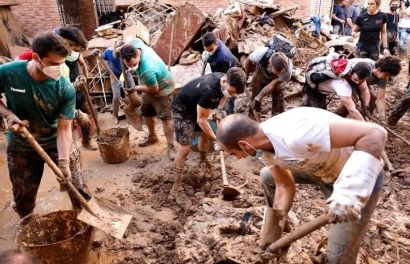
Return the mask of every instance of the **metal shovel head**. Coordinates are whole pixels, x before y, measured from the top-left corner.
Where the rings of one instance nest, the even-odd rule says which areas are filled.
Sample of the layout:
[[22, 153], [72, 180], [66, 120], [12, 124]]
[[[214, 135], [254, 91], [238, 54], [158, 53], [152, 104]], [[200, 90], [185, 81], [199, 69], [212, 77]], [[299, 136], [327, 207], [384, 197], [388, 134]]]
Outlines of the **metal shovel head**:
[[132, 218], [132, 214], [126, 211], [109, 201], [100, 198], [92, 197], [88, 202], [88, 204], [92, 210], [96, 215], [91, 214], [85, 210], [82, 210], [80, 214], [77, 217], [77, 219], [82, 221], [97, 228], [110, 235], [118, 239], [122, 239], [125, 232]]
[[223, 198], [226, 200], [232, 200], [236, 198], [237, 196], [241, 194], [241, 192], [234, 188], [228, 186], [224, 186], [223, 190], [222, 191]]

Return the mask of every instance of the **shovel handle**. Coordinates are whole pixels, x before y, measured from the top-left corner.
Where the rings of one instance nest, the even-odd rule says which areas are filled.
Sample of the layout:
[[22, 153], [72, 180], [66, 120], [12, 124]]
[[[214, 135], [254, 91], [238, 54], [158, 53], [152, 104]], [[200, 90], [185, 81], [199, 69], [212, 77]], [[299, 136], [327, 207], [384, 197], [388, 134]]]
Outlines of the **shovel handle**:
[[220, 150], [220, 157], [222, 173], [223, 184], [224, 186], [228, 186], [229, 185], [228, 182], [226, 172], [226, 170], [224, 158], [224, 154], [223, 150]]
[[284, 247], [288, 246], [295, 241], [320, 228], [325, 225], [329, 223], [329, 219], [332, 219], [334, 213], [330, 212], [328, 213], [324, 213], [317, 218], [309, 222], [304, 224], [289, 234], [286, 235], [276, 241], [267, 247], [266, 251], [273, 253], [277, 252], [280, 249]]
[[87, 88], [87, 85], [81, 85], [82, 90], [86, 98], [87, 103], [90, 109], [92, 116], [93, 119], [97, 129], [97, 133], [99, 139], [100, 136], [100, 128], [98, 124], [97, 117], [95, 110], [92, 104], [91, 98], [90, 97], [89, 92]]
[[70, 181], [66, 181], [66, 178], [60, 169], [48, 155], [31, 134], [25, 127], [18, 124], [14, 124], [10, 129], [13, 133], [22, 133], [27, 141], [47, 164], [57, 176], [60, 179], [67, 182], [68, 189], [73, 193], [75, 197], [80, 203], [83, 208], [92, 214], [96, 216], [96, 215], [89, 206], [87, 202], [84, 198], [73, 185]]

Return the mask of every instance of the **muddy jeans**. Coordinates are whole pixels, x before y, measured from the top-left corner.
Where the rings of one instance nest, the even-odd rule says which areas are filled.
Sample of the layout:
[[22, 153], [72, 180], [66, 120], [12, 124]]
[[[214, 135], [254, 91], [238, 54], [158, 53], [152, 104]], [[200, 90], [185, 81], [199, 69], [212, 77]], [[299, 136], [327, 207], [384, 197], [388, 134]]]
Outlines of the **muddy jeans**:
[[307, 96], [307, 99], [306, 106], [309, 106], [322, 109], [327, 110], [327, 94], [324, 94], [318, 91], [317, 88], [311, 88], [309, 85], [305, 84], [304, 90]]
[[[254, 99], [260, 92], [263, 88], [271, 82], [278, 77], [272, 73], [273, 74], [267, 75], [266, 76], [265, 70], [258, 64], [252, 79], [252, 92], [251, 99]], [[272, 99], [272, 116], [274, 116], [284, 111], [283, 93], [282, 89], [279, 84], [279, 86], [271, 93]], [[250, 116], [252, 116], [251, 113]], [[252, 112], [251, 110], [250, 113]]]
[[[18, 213], [21, 218], [33, 212], [36, 205], [36, 198], [38, 190], [42, 177], [44, 169], [44, 161], [35, 151], [15, 151], [7, 150], [7, 159], [10, 179], [12, 184], [15, 205], [13, 206], [14, 210]], [[46, 152], [53, 161], [57, 164], [58, 162], [58, 153], [56, 148], [52, 150], [46, 150]], [[74, 205], [79, 204], [73, 195], [69, 192], [70, 199]]]
[[[93, 114], [92, 116], [91, 110], [87, 102], [83, 91], [81, 90], [76, 92], [76, 109], [79, 109], [83, 112], [87, 114], [92, 118]], [[91, 139], [91, 125], [81, 126], [82, 142], [83, 145], [88, 145]]]
[[356, 54], [355, 54], [357, 58], [369, 58], [375, 61], [377, 61], [379, 58], [379, 54], [380, 52], [379, 47], [380, 47], [379, 43], [369, 44], [365, 43], [367, 44], [362, 43], [358, 42], [360, 43], [357, 43], [356, 52]]
[[[377, 204], [378, 199], [381, 193], [381, 189], [383, 184], [384, 171], [382, 170], [379, 174], [372, 193], [366, 205], [361, 212], [361, 218], [359, 221], [335, 224], [331, 224], [329, 229], [328, 242], [327, 263], [333, 264], [337, 264], [341, 263], [346, 264], [355, 264], [360, 247], [361, 242], [371, 217]], [[311, 174], [301, 171], [291, 171], [293, 177], [296, 183], [309, 184], [313, 184], [319, 186], [324, 194], [325, 198], [328, 199], [333, 191], [333, 185], [324, 183], [321, 179]], [[260, 173], [269, 207], [273, 204], [275, 188], [275, 183], [272, 177], [270, 169], [265, 166]]]
[[410, 83], [408, 86], [408, 89], [406, 93], [393, 108], [391, 114], [390, 112], [389, 120], [393, 121], [392, 122], [392, 123], [397, 124], [397, 123], [401, 118], [410, 108]]

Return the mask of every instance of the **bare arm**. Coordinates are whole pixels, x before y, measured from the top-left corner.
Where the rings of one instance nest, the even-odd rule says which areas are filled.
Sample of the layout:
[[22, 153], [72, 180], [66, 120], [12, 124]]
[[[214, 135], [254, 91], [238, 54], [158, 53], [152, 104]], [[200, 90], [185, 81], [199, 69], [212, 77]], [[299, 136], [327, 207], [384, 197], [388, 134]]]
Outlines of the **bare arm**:
[[388, 55], [390, 55], [389, 49], [388, 48], [384, 48], [384, 47], [388, 47], [387, 38], [387, 23], [383, 24], [381, 31], [381, 38], [383, 46], [383, 54], [387, 56]]
[[245, 71], [246, 78], [248, 78], [250, 73], [251, 73], [253, 66], [254, 63], [251, 61], [249, 57], [248, 57], [245, 62], [244, 69], [244, 73]]
[[380, 120], [385, 120], [386, 106], [386, 89], [378, 88], [377, 90], [376, 105], [377, 110], [378, 114]]
[[275, 192], [275, 196], [273, 208], [275, 209], [282, 210], [286, 212], [289, 212], [292, 206], [293, 201], [295, 193], [295, 184], [292, 176], [290, 171], [279, 166], [275, 166], [271, 169], [272, 177], [274, 178], [276, 187]]
[[87, 79], [88, 76], [88, 70], [87, 65], [81, 53], [78, 60], [78, 64], [79, 63], [82, 70], [83, 74]]
[[159, 87], [157, 82], [155, 85], [139, 85], [135, 87], [134, 87], [137, 92], [142, 93], [151, 94], [155, 94], [159, 91]]
[[358, 88], [360, 91], [360, 96], [364, 107], [365, 106], [369, 106], [370, 102], [370, 92], [368, 87], [367, 82], [364, 82], [358, 86]]
[[212, 130], [208, 122], [208, 118], [210, 115], [212, 111], [211, 109], [200, 107], [202, 106], [197, 105], [197, 122], [202, 131], [208, 136], [208, 138], [212, 140], [216, 140], [216, 136]]
[[[354, 146], [355, 150], [359, 150], [364, 151], [374, 156], [375, 158], [380, 159], [387, 139], [387, 133], [385, 129], [380, 126], [376, 124], [371, 123], [359, 122], [355, 120], [338, 118], [330, 122], [330, 132], [331, 148], [341, 148], [345, 147]], [[350, 133], [346, 133], [347, 130]]]
[[356, 108], [355, 104], [352, 99], [351, 97], [345, 96], [340, 96], [341, 104], [348, 110], [349, 114], [352, 118], [360, 121], [364, 121], [363, 117], [362, 116], [358, 110]]
[[64, 159], [69, 160], [70, 157], [69, 152], [70, 146], [72, 142], [72, 131], [71, 127], [72, 123], [72, 120], [68, 119], [60, 118], [58, 119], [57, 136], [57, 144], [58, 156], [59, 160]]
[[346, 21], [350, 28], [353, 28], [354, 25], [351, 18], [349, 17], [345, 19], [347, 20]]
[[282, 82], [277, 79], [275, 79], [272, 81], [261, 90], [261, 91], [255, 98], [257, 101], [261, 101], [264, 97], [272, 93]]
[[354, 24], [352, 30], [351, 34], [354, 38], [355, 36], [355, 35], [359, 30], [359, 26], [356, 24]]

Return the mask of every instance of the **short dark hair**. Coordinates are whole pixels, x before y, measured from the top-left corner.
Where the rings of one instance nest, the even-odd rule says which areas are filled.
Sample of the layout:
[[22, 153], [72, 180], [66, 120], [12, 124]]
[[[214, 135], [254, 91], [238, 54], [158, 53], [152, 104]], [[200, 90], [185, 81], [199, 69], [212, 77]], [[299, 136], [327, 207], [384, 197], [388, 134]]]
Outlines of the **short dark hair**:
[[217, 39], [214, 33], [210, 32], [209, 32], [205, 34], [204, 34], [202, 38], [202, 43], [204, 47], [207, 47], [213, 44], [216, 44], [217, 43]]
[[241, 149], [238, 144], [238, 141], [243, 140], [251, 136], [253, 136], [258, 132], [259, 128], [259, 123], [256, 121], [251, 119], [247, 116], [242, 114], [232, 114], [222, 119], [217, 129], [216, 134], [217, 141], [221, 142], [225, 146], [230, 149], [235, 149], [239, 150]]
[[56, 31], [57, 34], [63, 38], [71, 41], [85, 49], [87, 47], [88, 43], [88, 42], [84, 34], [79, 28], [72, 26], [68, 26], [66, 27], [62, 27], [57, 30]]
[[368, 62], [359, 62], [355, 64], [351, 72], [353, 76], [354, 72], [360, 79], [364, 79], [370, 76], [372, 68], [371, 67]]
[[236, 89], [236, 94], [240, 94], [244, 92], [246, 81], [246, 76], [243, 70], [237, 67], [233, 67], [229, 69], [226, 74], [228, 84]]
[[400, 61], [397, 57], [391, 56], [386, 56], [376, 61], [375, 66], [375, 68], [379, 68], [381, 72], [385, 72], [390, 74], [391, 76], [395, 76], [399, 74], [402, 68]]
[[[32, 264], [41, 264], [41, 262], [34, 256], [30, 253], [23, 250], [24, 249], [17, 248], [16, 249], [12, 249], [0, 251], [0, 264], [12, 264], [17, 263], [17, 260], [19, 260], [18, 264], [19, 263]], [[24, 262], [21, 261], [25, 260], [24, 261]]]
[[42, 32], [37, 34], [34, 38], [32, 42], [32, 48], [33, 52], [38, 54], [40, 58], [40, 59], [45, 57], [50, 53], [54, 53], [63, 57], [67, 56], [70, 50], [68, 44], [64, 40], [64, 39], [50, 31], [46, 31], [48, 32]]
[[121, 58], [128, 62], [129, 61], [133, 58], [136, 58], [137, 56], [137, 47], [136, 49], [133, 45], [127, 44], [123, 46], [122, 45], [120, 52]]
[[276, 70], [280, 71], [284, 69], [288, 70], [288, 61], [289, 59], [284, 53], [280, 52], [274, 52], [269, 59], [270, 61], [271, 66]]

